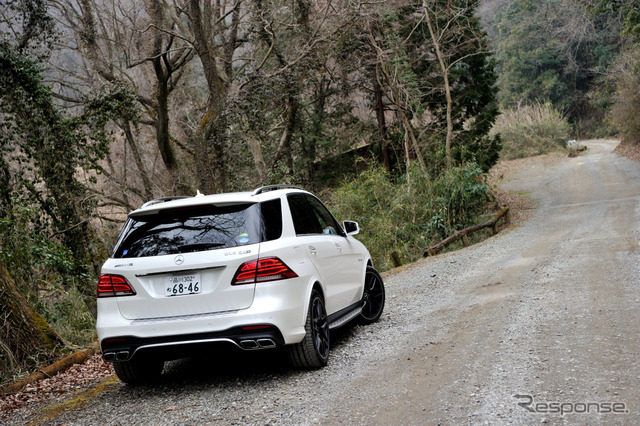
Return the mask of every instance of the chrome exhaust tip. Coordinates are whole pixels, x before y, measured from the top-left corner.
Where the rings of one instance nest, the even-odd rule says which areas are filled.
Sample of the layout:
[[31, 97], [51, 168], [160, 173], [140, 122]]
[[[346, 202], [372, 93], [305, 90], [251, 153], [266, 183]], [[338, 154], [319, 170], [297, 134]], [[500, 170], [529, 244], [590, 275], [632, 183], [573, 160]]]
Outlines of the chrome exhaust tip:
[[243, 349], [256, 349], [259, 347], [258, 343], [254, 340], [244, 340], [240, 341], [240, 344]]
[[130, 352], [128, 351], [120, 351], [115, 354], [116, 358], [114, 358], [118, 361], [124, 361], [128, 360], [130, 356]]
[[266, 339], [259, 339], [257, 340], [257, 344], [262, 348], [272, 348], [276, 346], [276, 344], [272, 339], [268, 339], [264, 338]]

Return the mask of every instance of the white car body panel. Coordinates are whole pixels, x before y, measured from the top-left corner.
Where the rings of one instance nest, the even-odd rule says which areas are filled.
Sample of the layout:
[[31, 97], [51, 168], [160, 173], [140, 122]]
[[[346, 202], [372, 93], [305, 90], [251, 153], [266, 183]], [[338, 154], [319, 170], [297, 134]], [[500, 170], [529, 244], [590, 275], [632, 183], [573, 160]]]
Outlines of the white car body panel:
[[[224, 249], [179, 255], [182, 263], [176, 266], [175, 259], [179, 256], [173, 255], [128, 259], [124, 263], [132, 266], [115, 267], [123, 264], [122, 259], [109, 259], [103, 267], [102, 272], [122, 275], [127, 278], [137, 293], [135, 297], [118, 297], [119, 312], [127, 319], [147, 319], [194, 314], [201, 314], [232, 310], [245, 309], [253, 303], [254, 285], [229, 286], [229, 284], [239, 266], [244, 262], [256, 258], [258, 245], [242, 247], [243, 255], [237, 254], [237, 250]], [[164, 292], [168, 277], [187, 274], [194, 271], [200, 274], [201, 280], [201, 294], [182, 295], [167, 297]]]
[[360, 243], [354, 244], [344, 237], [332, 235], [309, 235], [299, 237], [300, 242], [321, 278], [321, 282], [325, 283], [326, 290], [326, 309], [328, 314], [334, 313], [357, 302], [362, 294], [362, 280], [365, 264], [363, 263], [365, 258], [364, 247]]

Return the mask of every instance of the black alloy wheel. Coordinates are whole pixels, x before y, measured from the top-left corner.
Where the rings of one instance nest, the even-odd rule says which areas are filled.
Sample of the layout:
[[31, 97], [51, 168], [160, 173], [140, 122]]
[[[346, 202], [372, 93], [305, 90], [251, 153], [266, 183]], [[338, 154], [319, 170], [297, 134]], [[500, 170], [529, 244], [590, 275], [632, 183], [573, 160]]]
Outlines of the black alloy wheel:
[[379, 273], [373, 267], [368, 266], [366, 271], [364, 283], [363, 304], [362, 312], [360, 317], [361, 323], [368, 324], [375, 322], [379, 319], [383, 311], [385, 303], [385, 291], [383, 281]]
[[319, 296], [312, 299], [312, 332], [314, 339], [314, 348], [318, 355], [318, 357], [325, 360], [328, 359], [330, 346], [330, 336], [328, 318], [325, 309], [323, 300]]
[[309, 369], [322, 367], [327, 364], [330, 350], [330, 338], [329, 325], [323, 298], [317, 290], [313, 290], [309, 304], [308, 312], [305, 324], [305, 328], [306, 334], [302, 341], [289, 347], [289, 357], [293, 365], [299, 368]]

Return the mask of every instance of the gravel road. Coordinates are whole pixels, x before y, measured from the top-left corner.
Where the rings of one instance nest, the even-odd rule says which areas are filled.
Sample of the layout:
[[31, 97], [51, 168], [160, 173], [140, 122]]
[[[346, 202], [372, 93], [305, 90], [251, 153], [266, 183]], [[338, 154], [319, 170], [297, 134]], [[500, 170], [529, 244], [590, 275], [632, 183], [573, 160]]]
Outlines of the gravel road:
[[640, 424], [640, 274], [639, 267], [640, 165], [612, 154], [615, 141], [587, 141], [588, 151], [577, 158], [562, 158], [552, 164], [534, 164], [517, 172], [503, 184], [506, 189], [531, 196], [536, 206], [528, 220], [472, 247], [427, 259], [386, 274], [387, 309], [379, 322], [368, 327], [354, 326], [335, 332], [329, 366], [317, 371], [299, 371], [289, 368], [279, 353], [208, 355], [203, 359], [170, 363], [158, 385], [129, 388], [112, 377], [95, 386], [78, 391], [74, 396], [22, 408], [9, 421], [14, 423], [97, 424], [456, 424], [498, 423], [521, 424]]

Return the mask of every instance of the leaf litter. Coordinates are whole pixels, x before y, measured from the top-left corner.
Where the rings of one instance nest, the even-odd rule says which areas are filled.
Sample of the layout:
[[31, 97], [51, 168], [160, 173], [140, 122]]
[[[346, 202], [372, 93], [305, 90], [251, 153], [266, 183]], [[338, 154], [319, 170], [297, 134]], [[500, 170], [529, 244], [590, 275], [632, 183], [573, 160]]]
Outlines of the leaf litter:
[[28, 404], [34, 404], [48, 401], [59, 396], [72, 393], [80, 389], [86, 388], [99, 382], [106, 377], [113, 375], [114, 371], [112, 365], [103, 361], [99, 353], [87, 359], [84, 363], [74, 365], [65, 371], [46, 379], [27, 385], [21, 392], [5, 395], [0, 395], [0, 422], [9, 419], [16, 410]]

